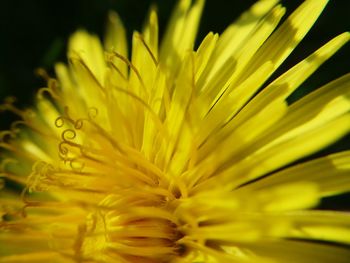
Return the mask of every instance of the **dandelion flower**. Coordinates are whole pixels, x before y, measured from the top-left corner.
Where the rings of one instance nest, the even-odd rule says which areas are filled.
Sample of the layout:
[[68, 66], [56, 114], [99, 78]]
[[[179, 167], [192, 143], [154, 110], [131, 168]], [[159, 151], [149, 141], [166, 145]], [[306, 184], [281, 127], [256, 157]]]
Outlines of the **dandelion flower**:
[[2, 152], [1, 175], [5, 186], [1, 192], [0, 221], [0, 262], [160, 262], [212, 262], [263, 263], [268, 262], [347, 263], [350, 257], [350, 214], [342, 212], [316, 210], [322, 198], [350, 191], [350, 151], [340, 152], [308, 161], [297, 162], [343, 137], [350, 129], [350, 74], [343, 76], [292, 103], [287, 103], [287, 98], [324, 62], [349, 40], [349, 33], [340, 34], [272, 82], [270, 77], [303, 38], [325, 7], [327, 0], [306, 0], [279, 26], [286, 9], [274, 0], [260, 0], [220, 35], [210, 32], [196, 49], [194, 43], [204, 1], [179, 0], [163, 39], [159, 44], [157, 14], [152, 8], [142, 33], [134, 32], [129, 59], [125, 30], [117, 14], [111, 12], [103, 46], [97, 37], [81, 30], [71, 36], [68, 47], [68, 65], [60, 63], [55, 66], [57, 79], [48, 77], [47, 87], [40, 89], [33, 107], [27, 110], [19, 110], [10, 98], [1, 107], [21, 116], [22, 120], [14, 123], [9, 131], [2, 131]]

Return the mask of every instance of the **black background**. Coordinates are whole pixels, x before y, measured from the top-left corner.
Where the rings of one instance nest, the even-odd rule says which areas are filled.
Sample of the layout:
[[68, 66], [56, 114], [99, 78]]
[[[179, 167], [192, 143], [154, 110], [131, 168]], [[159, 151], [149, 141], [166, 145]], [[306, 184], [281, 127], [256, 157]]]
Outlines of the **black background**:
[[[92, 32], [103, 35], [106, 13], [111, 9], [116, 10], [122, 18], [130, 36], [133, 30], [140, 30], [146, 13], [151, 3], [157, 3], [159, 10], [160, 29], [164, 29], [171, 10], [176, 1], [172, 0], [71, 0], [50, 1], [46, 0], [2, 0], [0, 6], [0, 98], [11, 94], [16, 96], [22, 105], [28, 105], [36, 89], [45, 84], [33, 74], [36, 67], [43, 67], [49, 70], [56, 61], [65, 61], [65, 45], [70, 34], [79, 28], [85, 28]], [[349, 30], [350, 26], [350, 1], [344, 0], [331, 0], [326, 9], [309, 34], [279, 71], [283, 71], [319, 47], [333, 37], [342, 32]], [[255, 2], [254, 0], [207, 0], [201, 25], [198, 40], [202, 39], [208, 31], [221, 32], [242, 12]], [[309, 90], [346, 73], [350, 68], [350, 49], [348, 44], [326, 64], [318, 72], [304, 87]], [[289, 13], [300, 4], [301, 0], [282, 1]]]
[[[172, 0], [65, 0], [56, 1], [44, 0], [1, 0], [0, 5], [0, 100], [11, 94], [18, 98], [18, 105], [29, 106], [36, 90], [46, 84], [33, 73], [36, 68], [43, 67], [52, 73], [52, 67], [56, 61], [65, 61], [65, 55], [66, 43], [69, 35], [79, 28], [84, 28], [101, 36], [103, 35], [105, 20], [108, 10], [115, 9], [122, 18], [127, 29], [129, 40], [133, 30], [140, 30], [146, 14], [151, 3], [157, 3], [159, 11], [160, 33], [165, 28], [167, 20], [176, 1]], [[331, 0], [320, 18], [307, 36], [277, 72], [278, 75], [287, 69], [335, 36], [350, 29], [350, 1], [344, 0]], [[256, 0], [207, 0], [202, 20], [197, 43], [210, 31], [221, 32]], [[294, 99], [350, 71], [350, 45], [348, 44], [324, 65], [295, 93]], [[322, 154], [350, 148], [350, 135], [318, 154]], [[304, 1], [298, 0], [281, 1], [287, 8], [287, 15]], [[1, 113], [0, 118], [0, 129], [8, 128], [13, 117]], [[350, 200], [349, 196], [344, 196], [331, 206], [342, 209], [346, 208]], [[328, 199], [324, 202], [327, 208], [327, 202], [333, 201]]]

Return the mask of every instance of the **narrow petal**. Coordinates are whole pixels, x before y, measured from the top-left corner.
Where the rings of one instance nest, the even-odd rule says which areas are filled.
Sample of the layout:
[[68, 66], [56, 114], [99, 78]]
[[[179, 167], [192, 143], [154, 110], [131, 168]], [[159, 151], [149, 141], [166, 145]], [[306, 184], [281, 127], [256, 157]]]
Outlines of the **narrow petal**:
[[[105, 36], [104, 41], [104, 47], [106, 51], [111, 52], [115, 52], [126, 58], [128, 57], [128, 46], [126, 36], [126, 31], [118, 14], [114, 12], [109, 12]], [[125, 77], [127, 74], [127, 65], [121, 61], [117, 59], [113, 61], [118, 69], [119, 69]]]
[[298, 7], [293, 13], [273, 34], [261, 47], [251, 60], [251, 61], [246, 67], [245, 74], [241, 75], [243, 80], [252, 73], [266, 61], [272, 61], [276, 68], [283, 62], [299, 43], [314, 24], [328, 2], [328, 0], [306, 0], [303, 4]]

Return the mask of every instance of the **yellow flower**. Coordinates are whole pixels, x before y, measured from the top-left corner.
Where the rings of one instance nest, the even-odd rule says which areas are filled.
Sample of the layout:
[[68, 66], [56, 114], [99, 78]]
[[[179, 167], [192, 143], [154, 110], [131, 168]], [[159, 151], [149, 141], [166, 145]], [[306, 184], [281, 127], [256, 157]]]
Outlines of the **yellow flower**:
[[111, 12], [103, 47], [97, 37], [84, 31], [78, 31], [69, 40], [68, 65], [56, 64], [57, 79], [48, 78], [47, 88], [40, 89], [34, 107], [28, 110], [18, 110], [9, 99], [2, 107], [20, 115], [23, 120], [13, 124], [11, 131], [2, 132], [2, 175], [5, 186], [1, 193], [0, 216], [0, 262], [165, 262], [310, 263], [349, 262], [350, 252], [346, 247], [350, 244], [350, 214], [343, 212], [319, 211], [315, 209], [322, 198], [350, 191], [350, 151], [345, 151], [294, 165], [290, 165], [336, 141], [350, 131], [350, 73], [288, 105], [287, 99], [318, 67], [349, 40], [349, 33], [342, 33], [272, 82], [268, 79], [303, 38], [326, 5], [327, 0], [307, 0], [278, 27], [285, 10], [276, 0], [260, 0], [220, 35], [209, 33], [196, 50], [193, 46], [204, 1], [180, 0], [173, 14], [162, 42], [158, 43], [157, 13], [152, 9], [142, 33], [133, 33], [131, 56], [129, 61], [125, 30], [118, 16]]

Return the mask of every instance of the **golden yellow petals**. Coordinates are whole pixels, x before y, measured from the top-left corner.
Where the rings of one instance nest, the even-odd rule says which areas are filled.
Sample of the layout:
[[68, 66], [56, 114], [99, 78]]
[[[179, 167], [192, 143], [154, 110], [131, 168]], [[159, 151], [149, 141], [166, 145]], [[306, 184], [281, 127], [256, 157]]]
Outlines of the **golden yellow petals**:
[[241, 16], [221, 34], [209, 32], [196, 48], [195, 41], [205, 0], [179, 0], [161, 42], [156, 7], [151, 7], [141, 32], [134, 31], [129, 48], [126, 30], [117, 13], [109, 12], [104, 41], [84, 30], [74, 33], [68, 43], [68, 65], [59, 62], [55, 67], [57, 79], [50, 78], [42, 68], [39, 72], [47, 81], [47, 86], [39, 90], [32, 108], [25, 110], [18, 109], [10, 97], [0, 109], [7, 110], [22, 118], [0, 134], [1, 159], [0, 178], [0, 262], [65, 262], [214, 263], [233, 262], [242, 263], [349, 263], [350, 213], [319, 210], [324, 198], [350, 192], [350, 150], [345, 150], [316, 158], [311, 157], [350, 132], [350, 74], [345, 75], [290, 103], [289, 96], [330, 57], [350, 40], [349, 33], [341, 33], [273, 81], [271, 77], [310, 29], [328, 2], [324, 0], [306, 0], [284, 21], [286, 10], [277, 0], [260, 0]]

